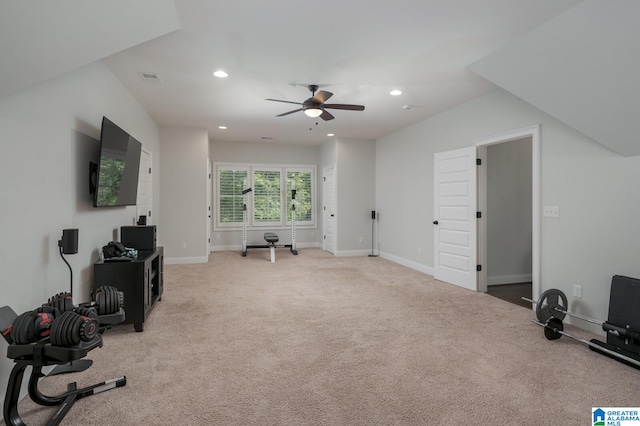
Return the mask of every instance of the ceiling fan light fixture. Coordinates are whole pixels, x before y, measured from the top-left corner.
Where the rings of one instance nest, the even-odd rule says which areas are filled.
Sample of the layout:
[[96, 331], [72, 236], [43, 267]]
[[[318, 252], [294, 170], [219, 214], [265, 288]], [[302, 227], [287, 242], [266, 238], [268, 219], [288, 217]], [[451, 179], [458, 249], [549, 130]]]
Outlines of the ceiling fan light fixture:
[[314, 118], [319, 117], [323, 112], [324, 111], [318, 108], [308, 108], [304, 110], [305, 115], [310, 116], [308, 117]]

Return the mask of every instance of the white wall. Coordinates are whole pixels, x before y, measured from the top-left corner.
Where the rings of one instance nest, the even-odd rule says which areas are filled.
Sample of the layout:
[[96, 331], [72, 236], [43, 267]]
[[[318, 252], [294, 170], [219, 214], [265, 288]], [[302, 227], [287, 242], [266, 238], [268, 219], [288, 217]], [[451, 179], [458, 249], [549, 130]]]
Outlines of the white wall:
[[487, 208], [483, 215], [487, 225], [487, 281], [489, 285], [508, 284], [532, 281], [532, 172], [531, 137], [523, 139], [488, 146], [486, 152]]
[[[541, 123], [542, 205], [559, 205], [560, 218], [543, 218], [541, 241], [542, 289], [559, 288], [569, 297], [571, 310], [599, 319], [607, 318], [611, 276], [618, 274], [640, 277], [640, 263], [636, 260], [640, 249], [640, 221], [636, 220], [640, 207], [640, 193], [636, 190], [640, 177], [640, 157], [621, 157], [587, 137], [503, 90], [496, 91], [422, 122], [401, 130], [378, 140], [376, 146], [376, 205], [381, 214], [379, 222], [381, 249], [384, 255], [409, 261], [426, 268], [433, 268], [433, 153], [474, 145], [474, 140]], [[574, 284], [583, 285], [583, 299], [572, 298]], [[417, 247], [422, 247], [422, 256], [417, 255]], [[579, 326], [591, 328], [576, 320]]]
[[337, 213], [336, 218], [338, 233], [336, 237], [336, 255], [365, 255], [371, 252], [371, 244], [372, 228], [371, 211], [375, 209], [375, 142], [370, 140], [338, 139], [336, 149], [337, 164], [336, 174]]
[[[159, 132], [156, 124], [131, 95], [100, 61], [55, 79], [0, 99], [0, 177], [3, 183], [0, 187], [0, 234], [4, 240], [0, 247], [0, 269], [4, 275], [0, 283], [1, 306], [10, 305], [18, 314], [38, 307], [54, 294], [69, 290], [69, 270], [60, 257], [57, 244], [64, 228], [79, 228], [79, 253], [65, 256], [74, 270], [74, 303], [88, 302], [92, 279], [93, 264], [98, 258], [98, 250], [109, 241], [119, 239], [119, 226], [132, 224], [136, 217], [136, 207], [107, 208], [93, 209], [88, 185], [89, 161], [98, 162], [99, 139], [102, 116], [107, 116], [140, 141], [145, 149], [153, 152], [154, 168], [159, 169]], [[14, 364], [4, 357], [0, 361], [0, 395], [4, 395], [9, 374]], [[0, 353], [6, 353], [6, 342], [2, 339], [0, 343]], [[158, 211], [157, 197], [154, 197], [154, 211]]]
[[[322, 169], [319, 165], [320, 157], [320, 148], [316, 146], [302, 146], [266, 143], [245, 143], [218, 141], [210, 141], [209, 146], [212, 162], [227, 162], [261, 164], [269, 164], [316, 165], [316, 226], [312, 228], [302, 228], [296, 225], [296, 246], [299, 248], [307, 246], [319, 246], [321, 239], [320, 231], [322, 221], [321, 212], [322, 188], [320, 181], [322, 174]], [[215, 230], [215, 212], [213, 213], [211, 229], [213, 229], [211, 241], [212, 251], [227, 250], [241, 250], [242, 244], [242, 230]], [[248, 244], [264, 244], [263, 231], [248, 231]], [[288, 227], [277, 232], [280, 238], [280, 243], [289, 244], [291, 239]], [[211, 200], [215, 200], [216, 182], [214, 169], [213, 189], [214, 194]], [[212, 203], [215, 209], [215, 202]]]
[[203, 129], [161, 126], [160, 134], [162, 154], [160, 183], [162, 190], [160, 203], [161, 219], [159, 227], [162, 231], [165, 263], [204, 263], [208, 261], [207, 230], [207, 165], [209, 154], [207, 129]]

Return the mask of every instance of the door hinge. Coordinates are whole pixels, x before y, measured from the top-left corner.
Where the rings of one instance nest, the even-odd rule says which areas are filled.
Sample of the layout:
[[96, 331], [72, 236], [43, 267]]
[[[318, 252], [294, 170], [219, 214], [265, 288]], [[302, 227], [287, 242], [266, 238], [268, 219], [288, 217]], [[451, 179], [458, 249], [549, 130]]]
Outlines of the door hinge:
[[151, 174], [151, 169], [150, 167], [148, 173]]
[[482, 267], [481, 265], [477, 265], [476, 269], [478, 273], [479, 272], [482, 271]]
[[326, 177], [323, 177], [323, 181], [326, 181]]
[[323, 239], [326, 239], [326, 235], [323, 235]]
[[479, 166], [481, 165], [482, 161], [480, 158], [477, 158], [476, 161], [476, 165]]
[[482, 217], [482, 214], [479, 210], [476, 214], [476, 218], [478, 218], [478, 219]]
[[148, 212], [148, 217], [151, 217], [151, 211]]

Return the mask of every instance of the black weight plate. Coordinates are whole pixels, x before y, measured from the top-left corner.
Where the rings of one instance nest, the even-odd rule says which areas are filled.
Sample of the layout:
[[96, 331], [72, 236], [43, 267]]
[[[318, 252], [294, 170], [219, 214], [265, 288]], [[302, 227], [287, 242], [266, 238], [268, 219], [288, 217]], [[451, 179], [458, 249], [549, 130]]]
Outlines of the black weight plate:
[[559, 331], [563, 331], [563, 324], [562, 320], [555, 318], [551, 318], [544, 328], [544, 333], [545, 337], [549, 340], [555, 340], [559, 339], [562, 335]]
[[567, 309], [568, 305], [566, 296], [561, 290], [555, 289], [548, 289], [541, 295], [536, 305], [536, 314], [538, 321], [546, 324], [550, 319], [555, 318], [562, 321], [565, 318]]

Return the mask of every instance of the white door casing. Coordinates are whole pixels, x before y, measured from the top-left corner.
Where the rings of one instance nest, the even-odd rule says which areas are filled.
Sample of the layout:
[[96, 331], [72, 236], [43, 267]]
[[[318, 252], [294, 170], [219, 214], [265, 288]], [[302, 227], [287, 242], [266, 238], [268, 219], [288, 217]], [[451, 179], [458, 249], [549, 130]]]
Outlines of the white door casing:
[[476, 146], [434, 154], [434, 278], [472, 290], [477, 291], [477, 257], [476, 180]]
[[323, 170], [323, 249], [335, 255], [335, 238], [336, 234], [335, 229], [336, 224], [335, 211], [335, 181], [334, 168], [327, 168]]
[[[483, 138], [475, 141], [480, 159], [484, 157], [488, 146], [517, 140], [527, 137], [531, 137], [532, 161], [532, 222], [531, 226], [532, 240], [532, 299], [538, 300], [541, 290], [541, 165], [541, 133], [540, 124], [530, 126]], [[479, 231], [478, 248], [479, 264], [486, 265], [487, 260], [486, 251], [486, 221], [482, 221]], [[481, 167], [478, 183], [478, 204], [480, 212], [486, 208], [486, 174]], [[487, 284], [486, 271], [486, 266], [479, 274], [479, 291], [486, 291]]]
[[207, 256], [211, 251], [211, 239], [212, 217], [212, 165], [211, 161], [207, 158], [207, 224], [206, 228], [207, 232]]

